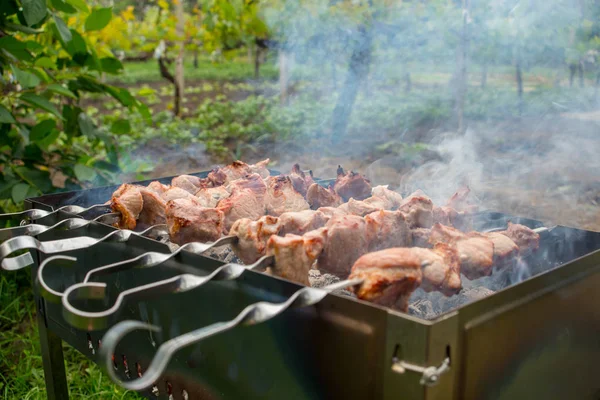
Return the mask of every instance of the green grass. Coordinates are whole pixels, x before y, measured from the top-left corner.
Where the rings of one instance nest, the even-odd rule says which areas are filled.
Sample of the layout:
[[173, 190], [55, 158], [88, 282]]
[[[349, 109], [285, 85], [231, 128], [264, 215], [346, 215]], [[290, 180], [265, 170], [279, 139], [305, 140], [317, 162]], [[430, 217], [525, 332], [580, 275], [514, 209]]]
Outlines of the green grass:
[[[247, 58], [237, 58], [220, 62], [213, 62], [206, 56], [199, 56], [198, 68], [194, 68], [192, 57], [186, 57], [184, 63], [185, 79], [191, 81], [199, 80], [220, 81], [234, 81], [254, 79], [254, 68], [253, 64], [248, 62]], [[154, 58], [143, 62], [132, 62], [124, 63], [125, 70], [124, 73], [118, 76], [108, 76], [107, 80], [114, 83], [119, 82], [129, 84], [134, 84], [142, 82], [164, 81], [164, 77], [161, 77], [157, 62]], [[275, 79], [278, 75], [277, 67], [272, 62], [268, 62], [260, 67], [260, 77], [263, 79]], [[169, 67], [173, 70], [174, 64]]]
[[[0, 274], [0, 399], [9, 400], [19, 399], [28, 400], [46, 399], [44, 376], [40, 349], [30, 277], [27, 271]], [[142, 399], [136, 393], [126, 391], [114, 385], [98, 367], [65, 343], [64, 348], [70, 396], [74, 399], [98, 399], [107, 400]]]

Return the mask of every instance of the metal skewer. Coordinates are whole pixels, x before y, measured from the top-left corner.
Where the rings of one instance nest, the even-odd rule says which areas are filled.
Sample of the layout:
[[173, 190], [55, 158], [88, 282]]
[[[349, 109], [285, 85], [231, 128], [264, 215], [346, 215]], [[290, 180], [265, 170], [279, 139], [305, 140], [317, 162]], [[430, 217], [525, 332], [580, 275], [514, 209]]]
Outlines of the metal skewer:
[[68, 218], [60, 221], [52, 226], [48, 226], [39, 224], [31, 224], [8, 228], [0, 229], [0, 242], [2, 242], [15, 237], [24, 235], [31, 236], [35, 236], [54, 229], [61, 228], [68, 230], [80, 228], [95, 222], [105, 223], [110, 225], [119, 221], [121, 213], [107, 213], [99, 216], [91, 220], [87, 220], [82, 218]]
[[21, 212], [2, 214], [0, 214], [0, 222], [3, 222], [11, 220], [32, 220], [39, 219], [46, 216], [55, 214], [61, 211], [64, 212], [78, 215], [90, 210], [97, 208], [101, 208], [103, 207], [108, 208], [111, 206], [107, 204], [97, 204], [86, 208], [79, 206], [73, 205], [69, 205], [57, 208], [56, 210], [50, 211], [38, 209], [33, 209], [25, 210]]
[[345, 280], [320, 288], [305, 287], [297, 291], [284, 302], [280, 303], [274, 303], [261, 301], [248, 306], [235, 318], [229, 321], [215, 323], [169, 340], [160, 345], [148, 368], [142, 377], [129, 381], [121, 381], [114, 371], [112, 357], [118, 344], [123, 337], [134, 330], [145, 329], [154, 332], [158, 332], [162, 329], [156, 325], [130, 320], [121, 322], [112, 327], [105, 335], [102, 340], [102, 346], [100, 350], [100, 356], [106, 370], [113, 381], [130, 390], [142, 390], [150, 386], [160, 378], [173, 355], [179, 350], [210, 337], [229, 330], [240, 325], [250, 326], [265, 322], [275, 317], [291, 307], [306, 307], [316, 304], [325, 298], [331, 292], [347, 287], [361, 284], [363, 280]]
[[61, 255], [57, 255], [45, 259], [40, 265], [37, 272], [36, 282], [40, 287], [40, 291], [42, 296], [49, 301], [55, 303], [59, 303], [64, 293], [50, 287], [46, 281], [44, 274], [48, 265], [51, 264], [54, 266], [60, 265], [62, 267], [72, 267], [76, 264], [77, 260], [75, 257]]
[[6, 241], [0, 245], [0, 259], [3, 270], [17, 270], [26, 267], [32, 263], [25, 263], [26, 259], [21, 257], [6, 258], [11, 254], [19, 251], [35, 249], [45, 254], [52, 254], [88, 248], [104, 241], [124, 242], [128, 241], [131, 236], [161, 236], [167, 234], [167, 227], [163, 224], [152, 226], [140, 233], [129, 230], [117, 230], [110, 233], [101, 238], [97, 238], [82, 236], [73, 238], [41, 242], [33, 237], [29, 236], [23, 236], [15, 237]]
[[163, 280], [143, 285], [122, 291], [118, 296], [114, 304], [106, 310], [97, 312], [87, 312], [74, 307], [70, 302], [75, 299], [104, 299], [106, 290], [106, 284], [99, 282], [86, 282], [72, 285], [62, 294], [63, 314], [66, 321], [76, 328], [88, 330], [102, 329], [108, 326], [110, 317], [116, 315], [126, 299], [139, 299], [153, 297], [160, 294], [185, 292], [199, 287], [212, 280], [235, 280], [248, 270], [264, 269], [273, 262], [273, 256], [265, 256], [253, 264], [248, 266], [232, 263], [221, 266], [208, 275], [204, 276], [198, 276], [186, 273]]

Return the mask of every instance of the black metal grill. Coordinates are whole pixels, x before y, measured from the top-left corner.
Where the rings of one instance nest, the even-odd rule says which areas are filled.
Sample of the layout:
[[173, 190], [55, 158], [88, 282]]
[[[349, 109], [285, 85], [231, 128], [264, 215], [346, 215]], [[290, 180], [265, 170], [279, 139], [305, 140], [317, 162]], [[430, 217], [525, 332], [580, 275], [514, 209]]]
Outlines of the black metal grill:
[[[540, 250], [526, 260], [532, 277], [516, 283], [514, 269], [472, 283], [505, 288], [487, 297], [450, 309], [430, 321], [343, 296], [330, 294], [314, 306], [290, 309], [265, 323], [234, 328], [176, 352], [162, 377], [142, 393], [149, 398], [206, 399], [371, 399], [599, 398], [600, 383], [596, 380], [600, 350], [600, 290], [600, 234], [560, 226], [541, 234]], [[258, 301], [284, 302], [302, 286], [258, 272], [248, 271], [233, 281], [211, 281], [198, 290], [127, 302], [107, 328], [122, 320], [147, 321], [161, 328], [158, 333], [140, 329], [126, 336], [115, 350], [111, 367], [123, 382], [144, 374], [160, 343], [208, 325], [234, 318], [243, 308]], [[96, 363], [105, 364], [99, 357], [105, 330], [77, 329], [64, 320], [62, 304], [52, 301], [52, 296], [42, 296], [39, 286], [34, 284], [47, 387], [50, 400], [67, 398], [61, 344], [64, 340]], [[47, 283], [53, 290], [62, 291], [83, 280], [87, 270], [153, 251], [169, 253], [169, 245], [146, 237], [132, 236], [126, 243], [106, 242], [67, 253], [78, 261], [48, 264]], [[119, 291], [185, 273], [205, 276], [223, 264], [221, 260], [185, 252], [154, 268], [129, 270], [104, 276], [99, 280], [107, 284], [103, 300], [82, 300], [82, 307], [103, 309], [113, 304]], [[88, 206], [106, 201], [117, 187], [111, 187], [31, 198], [26, 203], [30, 209], [54, 209], [66, 205]], [[107, 224], [93, 223], [74, 230], [52, 230], [36, 236], [41, 241], [89, 236], [97, 238], [116, 230]], [[539, 222], [486, 211], [477, 215], [474, 229], [483, 230], [505, 227], [508, 220], [535, 228], [543, 225]], [[61, 212], [35, 221], [48, 226], [73, 215]], [[34, 278], [45, 255], [32, 250]], [[101, 210], [92, 210], [82, 216], [88, 219], [98, 216]]]

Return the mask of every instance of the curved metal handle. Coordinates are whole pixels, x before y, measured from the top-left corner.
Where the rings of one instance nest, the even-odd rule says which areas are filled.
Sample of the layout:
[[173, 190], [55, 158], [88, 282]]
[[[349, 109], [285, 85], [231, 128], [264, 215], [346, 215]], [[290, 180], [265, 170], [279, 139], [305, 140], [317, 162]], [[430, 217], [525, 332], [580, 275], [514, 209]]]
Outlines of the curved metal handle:
[[273, 258], [265, 256], [252, 265], [246, 266], [233, 263], [222, 265], [207, 276], [197, 276], [190, 274], [184, 274], [163, 280], [128, 289], [120, 292], [114, 304], [106, 310], [94, 312], [82, 311], [71, 304], [73, 299], [103, 299], [105, 295], [106, 284], [86, 281], [69, 287], [62, 296], [63, 314], [66, 321], [76, 328], [90, 330], [103, 329], [108, 325], [110, 317], [116, 315], [126, 298], [146, 298], [165, 293], [180, 293], [197, 288], [212, 280], [232, 280], [238, 278], [246, 271], [266, 267], [272, 263]]
[[0, 245], [0, 259], [3, 270], [18, 270], [32, 264], [30, 263], [25, 263], [23, 258], [19, 257], [7, 258], [11, 254], [19, 251], [35, 249], [45, 254], [52, 254], [88, 248], [98, 243], [110, 240], [118, 242], [126, 242], [132, 235], [137, 236], [150, 236], [154, 234], [165, 234], [167, 227], [163, 224], [153, 226], [139, 233], [128, 230], [116, 230], [100, 238], [96, 238], [83, 236], [73, 238], [42, 242], [30, 236], [21, 236], [10, 239]]
[[39, 219], [46, 216], [50, 215], [55, 214], [61, 211], [77, 215], [96, 208], [107, 207], [111, 207], [106, 204], [97, 204], [86, 208], [79, 206], [73, 205], [69, 205], [57, 208], [56, 210], [50, 211], [38, 209], [33, 209], [25, 210], [21, 212], [2, 214], [0, 214], [0, 222], [18, 219], [23, 220], [32, 220]]
[[104, 361], [104, 367], [113, 381], [130, 390], [140, 391], [150, 386], [160, 378], [167, 366], [174, 353], [183, 348], [201, 341], [205, 339], [231, 329], [239, 325], [255, 325], [269, 320], [280, 314], [290, 307], [304, 307], [316, 304], [333, 291], [362, 283], [362, 280], [345, 280], [319, 289], [306, 287], [297, 291], [283, 303], [258, 302], [248, 306], [235, 318], [229, 321], [215, 323], [169, 340], [160, 345], [148, 368], [142, 377], [129, 381], [121, 381], [114, 371], [112, 364], [112, 357], [118, 344], [122, 338], [130, 332], [140, 329], [147, 329], [154, 332], [158, 332], [162, 329], [157, 326], [137, 321], [124, 321], [117, 324], [106, 333], [102, 341], [103, 345], [100, 350], [100, 356]]
[[98, 276], [106, 275], [112, 273], [137, 268], [149, 268], [159, 265], [176, 256], [182, 251], [186, 250], [196, 254], [200, 254], [210, 249], [232, 243], [237, 240], [237, 236], [225, 236], [212, 243], [203, 243], [193, 242], [185, 244], [181, 246], [171, 253], [148, 252], [131, 259], [121, 261], [92, 269], [86, 275], [83, 282], [87, 282]]
[[36, 282], [40, 287], [41, 295], [46, 299], [54, 303], [59, 303], [63, 295], [63, 292], [58, 291], [50, 287], [46, 281], [44, 274], [48, 265], [51, 264], [59, 264], [64, 267], [73, 267], [77, 260], [75, 257], [58, 255], [45, 259], [40, 265], [37, 272]]
[[98, 222], [108, 224], [112, 224], [119, 221], [120, 213], [107, 213], [99, 216], [91, 220], [87, 220], [82, 218], [68, 218], [60, 221], [55, 224], [50, 226], [38, 224], [29, 224], [15, 227], [0, 229], [0, 243], [12, 238], [25, 235], [30, 236], [35, 236], [45, 232], [60, 228], [68, 230], [80, 228], [88, 225], [94, 222]]

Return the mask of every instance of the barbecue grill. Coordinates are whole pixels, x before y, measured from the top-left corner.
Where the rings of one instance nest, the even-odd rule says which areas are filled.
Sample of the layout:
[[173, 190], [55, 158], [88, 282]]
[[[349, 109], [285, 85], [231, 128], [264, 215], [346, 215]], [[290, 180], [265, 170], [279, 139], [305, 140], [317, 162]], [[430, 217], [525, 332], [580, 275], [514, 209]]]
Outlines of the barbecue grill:
[[[59, 300], [63, 291], [84, 280], [89, 270], [151, 252], [170, 254], [169, 245], [160, 239], [160, 229], [115, 240], [97, 241], [116, 231], [102, 206], [78, 214], [88, 221], [73, 229], [34, 229], [23, 226], [18, 233], [36, 234], [40, 242], [64, 239], [96, 238], [96, 244], [52, 258], [37, 249], [18, 257], [19, 262], [31, 263], [48, 399], [68, 399], [61, 341], [68, 343], [123, 382], [132, 382], [144, 376], [162, 343], [182, 341], [190, 331], [201, 335], [221, 325], [212, 324], [233, 320], [246, 307], [260, 301], [283, 304], [274, 318], [264, 318], [274, 307], [258, 311], [231, 328], [175, 351], [159, 377], [140, 393], [151, 399], [413, 399], [558, 398], [599, 399], [600, 319], [600, 270], [600, 233], [558, 226], [541, 233], [540, 250], [528, 257], [525, 265], [471, 283], [495, 288], [496, 292], [488, 297], [452, 305], [431, 319], [399, 312], [342, 295], [302, 289], [301, 285], [256, 271], [243, 271], [237, 279], [208, 281], [199, 289], [142, 298], [126, 297], [118, 313], [102, 318], [103, 324], [90, 324], [72, 317]], [[182, 251], [156, 267], [129, 269], [101, 276], [106, 287], [89, 288], [88, 299], [75, 298], [72, 302], [82, 309], [101, 311], [111, 307], [123, 291], [186, 273], [196, 277], [207, 276], [226, 263], [206, 254]], [[55, 210], [66, 205], [87, 207], [107, 201], [116, 186], [27, 199], [27, 210]], [[543, 226], [539, 221], [508, 216], [497, 212], [478, 212], [473, 228], [482, 231], [504, 228], [509, 220], [535, 228]], [[105, 333], [122, 321], [129, 321], [132, 330], [108, 350], [103, 340]], [[49, 227], [75, 215], [61, 211], [37, 218], [34, 223]], [[44, 264], [44, 288], [36, 280], [40, 264]]]

